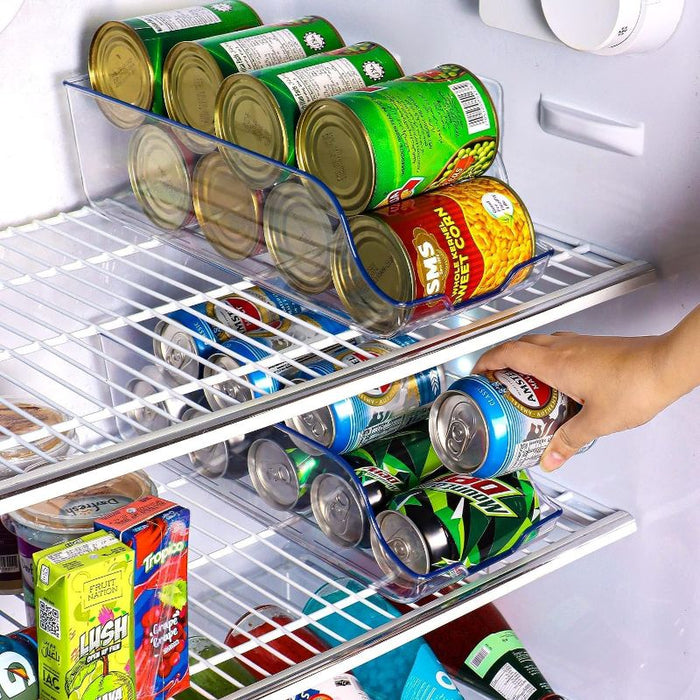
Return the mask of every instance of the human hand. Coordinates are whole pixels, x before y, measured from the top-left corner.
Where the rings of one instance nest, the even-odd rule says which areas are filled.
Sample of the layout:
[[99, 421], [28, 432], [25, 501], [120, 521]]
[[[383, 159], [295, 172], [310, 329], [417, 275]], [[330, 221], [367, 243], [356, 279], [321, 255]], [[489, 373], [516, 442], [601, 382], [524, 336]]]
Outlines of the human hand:
[[670, 335], [635, 338], [587, 336], [570, 333], [557, 333], [553, 335], [532, 335], [500, 345], [485, 353], [473, 368], [475, 373], [507, 368], [533, 376], [561, 391], [583, 405], [582, 410], [557, 430], [541, 459], [541, 466], [546, 471], [555, 470], [587, 444], [598, 437], [638, 426], [648, 421], [680, 395], [668, 375], [667, 360]]

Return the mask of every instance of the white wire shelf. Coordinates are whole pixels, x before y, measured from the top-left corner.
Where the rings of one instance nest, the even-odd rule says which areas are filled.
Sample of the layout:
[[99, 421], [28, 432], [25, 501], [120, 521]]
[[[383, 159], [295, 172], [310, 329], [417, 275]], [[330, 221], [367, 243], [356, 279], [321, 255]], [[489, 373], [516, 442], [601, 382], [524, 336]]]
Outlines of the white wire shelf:
[[[176, 386], [157, 385], [157, 392], [139, 397], [127, 388], [131, 381], [144, 377], [143, 367], [160, 362], [151, 354], [156, 324], [172, 312], [206, 300], [220, 306], [219, 297], [232, 291], [245, 296], [249, 283], [159, 241], [129, 214], [119, 220], [87, 208], [0, 232], [0, 407], [17, 408], [9, 396], [38, 401], [66, 415], [63, 421], [52, 426], [26, 415], [37, 428], [20, 436], [0, 426], [0, 514], [17, 509], [73, 489], [155, 464], [260, 428], [438, 364], [445, 364], [558, 318], [635, 289], [653, 280], [653, 268], [541, 227], [538, 233], [556, 252], [546, 275], [531, 288], [413, 333], [418, 343], [350, 367], [332, 358], [327, 351], [338, 343], [363, 354], [357, 344], [364, 339], [355, 329], [334, 336], [287, 314], [291, 327], [284, 333], [263, 324], [264, 328], [278, 335], [287, 347], [256, 363], [246, 361], [240, 369], [199, 380], [175, 369]], [[241, 404], [220, 391], [220, 383], [233, 380], [251, 389], [244, 375], [254, 368], [275, 376], [284, 389]], [[296, 384], [274, 369], [282, 361], [301, 367], [300, 359], [308, 355], [333, 361], [338, 370], [332, 374]], [[42, 458], [47, 465], [23, 473], [1, 454], [21, 448]], [[210, 386], [230, 407], [213, 412], [193, 401], [194, 392]], [[170, 418], [162, 401], [179, 401], [194, 407], [202, 416], [186, 422]], [[139, 419], [139, 410], [148, 411], [170, 425], [149, 431]], [[65, 444], [65, 455], [41, 449], [52, 438]], [[229, 328], [232, 336], [244, 337]]]

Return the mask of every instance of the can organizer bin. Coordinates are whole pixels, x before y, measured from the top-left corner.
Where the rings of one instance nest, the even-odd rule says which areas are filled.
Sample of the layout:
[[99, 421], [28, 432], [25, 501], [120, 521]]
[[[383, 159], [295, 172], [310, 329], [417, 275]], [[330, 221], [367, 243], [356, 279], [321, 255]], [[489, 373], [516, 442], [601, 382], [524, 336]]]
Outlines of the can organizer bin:
[[[487, 285], [488, 270], [471, 270], [470, 278], [483, 274], [484, 284], [466, 290], [457, 304], [443, 291], [416, 299], [416, 290], [402, 292], [401, 300], [394, 299], [376, 285], [370, 267], [383, 264], [375, 255], [388, 254], [379, 234], [360, 229], [367, 246], [362, 256], [358, 251], [360, 235], [357, 223], [351, 222], [328, 187], [312, 175], [93, 91], [86, 78], [66, 81], [83, 184], [89, 203], [109, 218], [145, 231], [171, 246], [288, 297], [372, 336], [387, 337], [433, 322], [533, 284], [543, 273], [553, 252], [537, 242], [510, 267], [501, 268], [499, 278]], [[436, 190], [379, 210], [383, 217], [428, 203], [421, 199], [452, 191], [459, 185]], [[261, 191], [244, 180], [238, 173], [260, 170], [274, 171], [273, 186]], [[502, 203], [498, 191], [508, 179], [500, 154], [486, 175], [501, 181], [493, 192], [483, 195]], [[427, 275], [450, 272], [447, 257], [428, 248]], [[501, 90], [497, 82], [484, 81], [500, 113]], [[507, 242], [501, 242], [489, 255], [509, 255]], [[487, 205], [484, 210], [496, 217], [504, 215]], [[124, 123], [138, 125], [125, 130]]]

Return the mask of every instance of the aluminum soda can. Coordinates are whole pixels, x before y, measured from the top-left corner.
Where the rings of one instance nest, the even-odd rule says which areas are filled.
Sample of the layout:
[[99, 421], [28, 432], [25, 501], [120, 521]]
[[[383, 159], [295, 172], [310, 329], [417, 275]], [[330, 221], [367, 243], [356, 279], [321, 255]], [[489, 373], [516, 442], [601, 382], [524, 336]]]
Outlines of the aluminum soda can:
[[[309, 16], [300, 19], [273, 25], [264, 25], [180, 43], [169, 52], [163, 67], [163, 94], [168, 115], [174, 120], [210, 134], [214, 134], [214, 115], [216, 96], [220, 85], [226, 76], [278, 65], [342, 47], [344, 43], [337, 31], [328, 21], [320, 17]], [[214, 144], [200, 140], [205, 148]]]
[[[383, 537], [394, 554], [405, 566], [417, 575], [427, 575], [431, 569], [444, 567], [460, 561], [467, 567], [476, 566], [505, 553], [518, 544], [528, 529], [540, 520], [540, 503], [539, 496], [526, 471], [505, 475], [495, 480], [460, 474], [441, 476], [399, 496], [389, 503], [387, 509], [377, 516], [377, 522]], [[370, 537], [375, 560], [387, 575], [405, 575], [385, 550], [373, 530]]]
[[[295, 130], [300, 114], [315, 100], [349, 90], [353, 90], [403, 76], [403, 71], [391, 53], [375, 43], [362, 42], [356, 44], [299, 60], [250, 72], [231, 75], [224, 80], [217, 95], [215, 111], [215, 129], [217, 137], [291, 166], [295, 163]], [[263, 189], [286, 177], [278, 167], [259, 158], [254, 159], [229, 148], [221, 148], [222, 153], [234, 170], [253, 186]]]
[[[91, 41], [88, 59], [88, 72], [93, 89], [122, 101], [159, 114], [165, 114], [162, 86], [163, 63], [169, 51], [179, 42], [197, 39], [256, 26], [262, 24], [260, 17], [251, 7], [239, 0], [226, 1], [160, 12], [123, 20], [106, 22], [97, 29]], [[132, 128], [142, 122], [145, 115], [134, 110], [110, 104], [102, 108], [114, 124], [122, 128]]]
[[581, 410], [581, 406], [571, 398], [533, 377], [506, 368], [482, 375], [473, 375], [457, 380], [436, 400], [430, 413], [429, 428], [433, 446], [447, 468], [454, 472], [489, 478], [536, 466], [557, 429]]
[[319, 527], [334, 543], [344, 546], [367, 546], [369, 542], [369, 520], [361, 491], [364, 492], [375, 515], [383, 511], [393, 497], [414, 487], [445, 469], [431, 445], [426, 422], [388, 438], [374, 441], [343, 456], [362, 484], [335, 473], [327, 472], [316, 477], [311, 485], [311, 506], [314, 517]]
[[37, 645], [35, 628], [29, 628], [0, 637], [0, 700], [39, 700], [39, 682]]
[[[444, 372], [441, 367], [434, 367], [356, 396], [341, 400], [330, 405], [287, 420], [287, 425], [311, 440], [319, 443], [334, 453], [349, 452], [367, 443], [398, 432], [408, 425], [426, 418], [431, 404], [441, 392], [445, 382]], [[331, 355], [347, 364], [357, 364], [370, 358], [353, 350], [342, 348]], [[390, 347], [381, 343], [372, 341], [357, 346], [372, 357], [380, 356], [391, 351]], [[308, 368], [322, 375], [329, 375], [338, 369], [331, 361], [323, 360], [309, 364]], [[409, 336], [398, 336], [391, 341], [402, 348], [417, 342]]]
[[361, 87], [316, 101], [300, 118], [297, 130], [297, 156], [300, 168], [316, 176], [331, 188], [348, 215], [358, 214], [364, 210], [398, 202], [427, 190], [459, 182], [484, 174], [496, 156], [499, 138], [497, 113], [490, 95], [479, 79], [459, 64], [445, 64], [425, 72], [388, 81], [381, 86]]
[[277, 510], [292, 511], [302, 511], [308, 508], [310, 501], [310, 487], [315, 478], [324, 470], [326, 461], [323, 455], [315, 456], [295, 447], [285, 448], [273, 439], [260, 439], [253, 443], [248, 453], [248, 471], [255, 490], [266, 503]]

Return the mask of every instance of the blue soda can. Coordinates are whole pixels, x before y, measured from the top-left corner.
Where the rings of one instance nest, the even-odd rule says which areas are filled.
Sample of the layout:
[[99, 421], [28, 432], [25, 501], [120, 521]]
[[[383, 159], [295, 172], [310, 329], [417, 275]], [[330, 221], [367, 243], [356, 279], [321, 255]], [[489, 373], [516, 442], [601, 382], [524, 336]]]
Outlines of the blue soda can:
[[[155, 331], [160, 338], [154, 339], [154, 355], [166, 363], [195, 377], [200, 377], [201, 366], [197, 358], [182, 352], [182, 348], [198, 357], [206, 359], [216, 350], [211, 346], [211, 342], [222, 343], [234, 338], [235, 334], [266, 333], [255, 321], [259, 321], [282, 331], [293, 324], [289, 319], [260, 304], [240, 295], [233, 294], [220, 299], [221, 304], [204, 302], [191, 307], [193, 311], [214, 320], [231, 329], [231, 333], [206, 321], [188, 310], [181, 309], [166, 315], [170, 321], [161, 320], [156, 324]], [[302, 307], [297, 303], [281, 295], [256, 287], [246, 290], [247, 295], [287, 313], [295, 315], [302, 313]], [[242, 317], [240, 313], [244, 313], [254, 321]]]
[[[445, 382], [444, 371], [439, 367], [435, 367], [356, 396], [336, 402], [328, 406], [288, 420], [287, 425], [311, 440], [319, 443], [335, 453], [349, 452], [367, 443], [395, 433], [409, 425], [427, 417], [430, 406], [443, 389]], [[331, 353], [335, 358], [350, 364], [357, 364], [369, 358], [349, 349], [343, 348]], [[391, 348], [384, 344], [376, 342], [368, 342], [357, 346], [372, 356], [378, 356], [390, 352]], [[337, 368], [331, 361], [320, 360], [307, 366], [321, 375], [332, 374]], [[416, 343], [410, 336], [398, 336], [392, 341], [401, 347]]]
[[557, 429], [582, 409], [581, 405], [562, 393], [533, 377], [506, 369], [479, 375], [471, 375], [456, 381], [434, 402], [429, 419], [429, 431], [432, 445], [444, 465], [453, 472], [488, 478], [492, 478], [538, 465], [541, 457]]
[[38, 673], [38, 660], [36, 636], [36, 631], [32, 628], [0, 637], [0, 700], [37, 700], [39, 696]]

